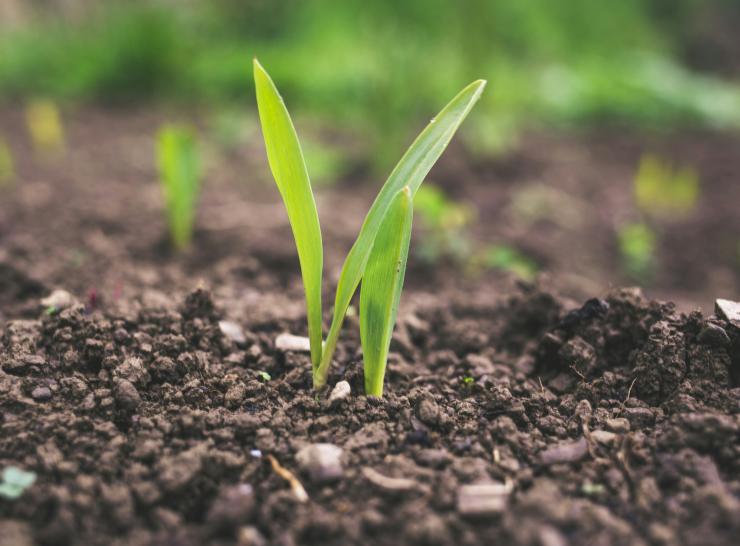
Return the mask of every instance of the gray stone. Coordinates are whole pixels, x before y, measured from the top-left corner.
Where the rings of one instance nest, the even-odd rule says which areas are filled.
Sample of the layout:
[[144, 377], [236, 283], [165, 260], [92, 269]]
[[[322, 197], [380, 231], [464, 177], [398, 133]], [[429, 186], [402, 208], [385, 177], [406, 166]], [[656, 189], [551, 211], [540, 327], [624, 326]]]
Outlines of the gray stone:
[[476, 517], [496, 515], [504, 512], [508, 504], [511, 488], [504, 484], [496, 483], [489, 484], [478, 484], [464, 485], [459, 488], [457, 494], [457, 510], [461, 515], [469, 517]]
[[542, 464], [547, 465], [562, 463], [571, 463], [579, 461], [588, 454], [588, 445], [584, 437], [577, 440], [577, 441], [559, 444], [548, 448], [540, 453], [540, 460]]
[[238, 485], [222, 488], [217, 497], [212, 504], [207, 516], [207, 523], [216, 530], [225, 531], [229, 531], [237, 528], [249, 522], [254, 512], [255, 506], [254, 491], [250, 484], [243, 483]]
[[707, 323], [705, 327], [701, 331], [698, 336], [697, 339], [701, 344], [718, 347], [727, 347], [731, 344], [731, 340], [726, 331], [721, 327], [715, 324]]
[[45, 386], [39, 386], [34, 388], [31, 394], [32, 398], [37, 401], [41, 402], [50, 400], [52, 397], [52, 393], [49, 387]]
[[342, 448], [332, 444], [326, 443], [318, 443], [316, 444], [311, 444], [300, 449], [296, 455], [296, 460], [301, 470], [308, 474], [311, 480], [317, 483], [323, 483], [341, 479], [344, 473], [341, 461], [343, 452]]
[[115, 382], [113, 390], [113, 397], [120, 408], [127, 410], [135, 410], [141, 402], [141, 398], [135, 386], [129, 381], [124, 379], [120, 379]]

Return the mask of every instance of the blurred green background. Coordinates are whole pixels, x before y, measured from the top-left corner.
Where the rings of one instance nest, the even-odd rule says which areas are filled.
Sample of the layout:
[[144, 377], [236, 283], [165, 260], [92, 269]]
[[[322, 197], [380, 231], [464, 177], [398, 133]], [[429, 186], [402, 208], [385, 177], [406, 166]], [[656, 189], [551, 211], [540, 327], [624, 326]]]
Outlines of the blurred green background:
[[44, 97], [65, 101], [163, 101], [221, 108], [252, 106], [251, 56], [258, 56], [274, 77], [294, 111], [357, 132], [373, 146], [379, 166], [387, 167], [422, 117], [430, 116], [467, 82], [477, 78], [489, 79], [489, 88], [479, 112], [465, 128], [464, 138], [471, 149], [489, 152], [505, 149], [523, 129], [545, 125], [569, 128], [599, 123], [626, 124], [652, 129], [671, 129], [688, 125], [735, 129], [740, 126], [740, 84], [734, 80], [733, 38], [740, 11], [737, 0], [622, 0], [610, 2], [593, 0], [342, 0], [152, 0], [110, 1], [62, 0], [55, 1], [0, 0], [0, 98]]

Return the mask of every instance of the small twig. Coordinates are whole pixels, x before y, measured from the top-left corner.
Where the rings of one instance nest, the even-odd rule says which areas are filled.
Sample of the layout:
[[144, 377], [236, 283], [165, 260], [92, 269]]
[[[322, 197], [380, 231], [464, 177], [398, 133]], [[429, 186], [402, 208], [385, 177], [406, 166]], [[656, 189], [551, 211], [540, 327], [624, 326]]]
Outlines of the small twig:
[[273, 455], [266, 455], [272, 467], [273, 471], [286, 481], [288, 482], [295, 496], [299, 502], [305, 502], [309, 500], [308, 495], [300, 481], [295, 476], [293, 473], [281, 465]]
[[632, 381], [628, 389], [628, 391], [625, 399], [620, 406], [619, 411], [617, 415], [621, 415], [621, 414], [624, 410], [626, 406], [626, 404], [629, 400], [630, 399], [632, 390], [637, 378], [636, 376]]
[[538, 380], [540, 388], [540, 391], [543, 395], [545, 391], [545, 390], [540, 376], [538, 376]]
[[572, 364], [569, 368], [577, 375], [579, 376], [584, 383], [588, 381], [587, 380], [584, 374], [582, 373]]

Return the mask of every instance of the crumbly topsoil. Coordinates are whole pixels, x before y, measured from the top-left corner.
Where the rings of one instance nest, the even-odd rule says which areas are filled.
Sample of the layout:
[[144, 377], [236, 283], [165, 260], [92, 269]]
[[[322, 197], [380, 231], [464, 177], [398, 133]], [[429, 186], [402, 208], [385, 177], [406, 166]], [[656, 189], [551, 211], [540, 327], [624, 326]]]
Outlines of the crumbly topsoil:
[[[0, 369], [0, 468], [11, 464], [37, 473], [37, 482], [15, 501], [0, 499], [0, 544], [147, 544], [356, 544], [673, 545], [738, 544], [740, 519], [740, 328], [718, 317], [679, 313], [670, 305], [645, 300], [637, 290], [621, 290], [575, 307], [540, 287], [523, 286], [505, 298], [465, 293], [410, 298], [394, 338], [384, 399], [362, 396], [362, 376], [356, 320], [350, 317], [326, 390], [311, 391], [308, 355], [275, 349], [275, 338], [282, 332], [301, 333], [304, 320], [223, 317], [229, 302], [198, 288], [181, 301], [139, 299], [103, 306], [62, 301], [58, 310], [38, 308], [35, 317], [7, 321], [3, 330]], [[270, 462], [271, 457], [300, 480], [308, 496], [303, 502]], [[352, 385], [349, 397], [329, 402], [329, 390], [341, 379]], [[303, 449], [317, 443], [338, 446]]]

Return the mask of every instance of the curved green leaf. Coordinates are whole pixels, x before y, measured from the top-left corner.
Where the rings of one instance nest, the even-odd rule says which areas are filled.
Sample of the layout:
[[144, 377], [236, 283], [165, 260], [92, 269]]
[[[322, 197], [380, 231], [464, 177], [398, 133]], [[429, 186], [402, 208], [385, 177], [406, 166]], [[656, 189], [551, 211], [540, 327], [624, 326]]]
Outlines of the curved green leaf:
[[486, 84], [485, 80], [477, 80], [466, 87], [432, 120], [412, 144], [396, 166], [376, 198], [365, 219], [359, 234], [344, 263], [337, 288], [332, 323], [323, 350], [321, 364], [314, 374], [314, 384], [320, 387], [325, 381], [344, 318], [352, 297], [364, 274], [366, 265], [380, 225], [390, 204], [396, 195], [404, 186], [409, 186], [412, 197], [434, 164], [445, 149], [461, 124], [479, 98]]
[[270, 77], [258, 61], [254, 58], [254, 75], [258, 108], [269, 164], [285, 206], [293, 233], [299, 258], [305, 292], [312, 363], [315, 373], [321, 360], [322, 342], [321, 289], [323, 261], [322, 240], [318, 215], [310, 182], [301, 148], [295, 129], [283, 100]]
[[368, 260], [362, 282], [360, 297], [360, 329], [364, 363], [365, 390], [367, 395], [382, 396], [384, 379], [388, 353], [404, 280], [411, 234], [413, 211], [411, 192], [408, 186], [397, 194], [391, 203], [379, 229]]

